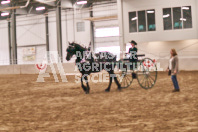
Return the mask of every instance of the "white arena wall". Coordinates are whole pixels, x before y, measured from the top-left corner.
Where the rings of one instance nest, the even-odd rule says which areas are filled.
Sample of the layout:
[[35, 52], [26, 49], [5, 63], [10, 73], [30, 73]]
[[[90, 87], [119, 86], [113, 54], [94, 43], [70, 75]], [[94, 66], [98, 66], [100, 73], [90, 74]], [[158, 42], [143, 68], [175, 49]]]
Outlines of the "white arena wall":
[[[113, 3], [108, 6], [93, 6], [94, 17], [113, 15], [118, 15], [118, 19], [95, 21], [94, 24], [95, 28], [113, 27], [118, 26], [120, 27], [120, 37], [99, 38], [95, 38], [96, 43], [94, 48], [102, 48], [106, 49], [110, 46], [124, 47], [124, 52], [129, 46], [128, 42], [132, 39], [138, 41], [138, 54], [145, 54], [146, 56], [157, 60], [164, 70], [167, 66], [170, 48], [174, 48], [178, 51], [180, 67], [180, 70], [198, 70], [198, 12], [198, 0], [168, 0], [166, 1], [160, 0], [118, 0], [118, 9]], [[0, 20], [0, 74], [38, 74], [38, 71], [35, 66], [35, 63], [42, 61], [42, 60], [46, 52], [45, 21], [45, 15], [25, 15], [23, 16], [17, 16], [17, 33], [18, 55], [18, 59], [19, 65], [9, 65], [8, 23], [6, 20]], [[75, 68], [74, 59], [68, 63], [65, 59], [66, 54], [65, 50], [68, 45], [68, 41], [70, 42], [74, 41], [88, 46], [91, 39], [90, 20], [83, 20], [89, 17], [89, 9], [77, 10], [74, 11], [72, 10], [62, 10], [62, 36], [63, 58], [63, 66], [66, 73], [73, 73]], [[184, 6], [191, 5], [192, 7], [193, 27], [192, 29], [164, 31], [163, 30], [162, 8], [169, 7]], [[129, 33], [128, 28], [128, 12], [142, 10], [145, 9], [156, 9], [156, 32], [134, 33]], [[49, 21], [49, 41], [50, 51], [57, 51], [56, 15], [57, 12], [53, 11], [48, 13]], [[24, 62], [22, 56], [22, 48], [28, 46], [36, 46], [36, 60], [31, 62]], [[85, 32], [77, 32], [76, 27], [76, 22], [85, 22]], [[123, 2], [123, 13], [120, 4], [121, 1]], [[51, 72], [49, 68], [48, 68], [47, 72]], [[76, 70], [75, 73], [79, 73]]]
[[[198, 13], [198, 8], [196, 8], [196, 12], [197, 24], [198, 22], [198, 14], [197, 11]], [[198, 7], [198, 1], [196, 0], [196, 7]], [[197, 33], [198, 31], [198, 24], [197, 26]], [[198, 32], [197, 34], [197, 39], [198, 37]]]
[[[165, 71], [168, 65], [169, 55], [169, 51], [172, 47], [177, 49], [179, 58], [179, 67], [180, 71], [197, 71], [198, 69], [198, 43], [198, 39], [191, 39], [191, 40], [171, 41], [164, 41], [166, 42], [159, 41], [146, 43], [139, 43], [138, 46], [138, 50], [139, 48], [138, 54], [145, 54], [147, 58], [148, 57], [155, 59], [160, 65], [158, 68], [158, 70], [163, 71]], [[36, 68], [35, 64], [28, 64], [24, 65], [12, 65], [0, 66], [0, 74], [38, 74], [39, 70]], [[62, 63], [64, 70], [64, 72], [69, 74], [74, 73], [79, 73], [78, 70], [74, 70], [76, 69], [75, 63]], [[50, 66], [48, 66], [46, 72], [48, 73], [52, 73]], [[56, 71], [57, 75], [59, 72], [56, 65], [56, 64], [54, 64]], [[161, 68], [163, 69], [159, 69], [159, 68]]]
[[1, 20], [0, 23], [0, 65], [9, 65], [9, 49], [8, 34], [8, 22], [5, 20]]
[[[32, 64], [28, 64], [24, 65], [12, 65], [4, 66], [0, 66], [0, 74], [39, 74], [40, 71], [36, 68], [36, 65]], [[67, 74], [78, 73], [78, 71], [74, 69], [76, 68], [74, 63], [63, 63], [62, 66], [63, 64], [64, 72]], [[51, 68], [50, 66], [47, 66], [46, 73], [52, 73]], [[59, 72], [56, 64], [54, 64], [55, 70], [57, 74], [61, 74]]]

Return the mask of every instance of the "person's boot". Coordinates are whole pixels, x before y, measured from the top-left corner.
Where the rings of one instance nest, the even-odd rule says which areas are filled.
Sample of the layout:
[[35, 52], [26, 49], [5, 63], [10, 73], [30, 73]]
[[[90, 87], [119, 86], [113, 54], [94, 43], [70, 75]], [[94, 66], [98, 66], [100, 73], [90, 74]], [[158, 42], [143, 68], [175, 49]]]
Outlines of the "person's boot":
[[179, 89], [175, 89], [171, 92], [180, 92], [180, 90]]

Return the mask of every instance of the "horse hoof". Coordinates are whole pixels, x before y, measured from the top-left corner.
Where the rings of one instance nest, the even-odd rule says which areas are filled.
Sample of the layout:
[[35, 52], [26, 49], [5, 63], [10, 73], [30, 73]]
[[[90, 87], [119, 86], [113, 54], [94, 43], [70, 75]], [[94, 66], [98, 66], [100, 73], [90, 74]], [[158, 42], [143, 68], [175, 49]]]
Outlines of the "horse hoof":
[[89, 91], [86, 91], [85, 94], [89, 94]]
[[122, 87], [118, 87], [118, 90], [121, 91]]
[[109, 89], [105, 89], [105, 92], [109, 92], [110, 90]]

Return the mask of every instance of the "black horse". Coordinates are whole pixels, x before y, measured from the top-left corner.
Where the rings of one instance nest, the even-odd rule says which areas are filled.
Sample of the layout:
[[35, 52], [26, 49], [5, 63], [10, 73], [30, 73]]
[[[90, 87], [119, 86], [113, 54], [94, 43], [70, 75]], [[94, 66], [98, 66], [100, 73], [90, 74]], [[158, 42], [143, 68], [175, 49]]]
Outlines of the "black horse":
[[[90, 88], [88, 82], [88, 77], [86, 77], [92, 73], [101, 72], [99, 71], [106, 70], [109, 74], [110, 80], [109, 85], [107, 89], [104, 90], [109, 93], [112, 82], [112, 79], [114, 79], [118, 87], [118, 90], [121, 90], [121, 87], [119, 83], [115, 74], [114, 73], [114, 69], [116, 65], [115, 63], [116, 61], [116, 56], [108, 52], [101, 52], [98, 54], [97, 55], [97, 59], [94, 59], [91, 52], [86, 48], [78, 44], [73, 42], [74, 43], [69, 43], [69, 45], [67, 49], [66, 50], [67, 54], [66, 59], [68, 62], [74, 54], [76, 57], [76, 64], [78, 68], [82, 75], [81, 78], [81, 85], [86, 94], [88, 94], [90, 90]], [[83, 80], [85, 80], [87, 87], [83, 84]]]

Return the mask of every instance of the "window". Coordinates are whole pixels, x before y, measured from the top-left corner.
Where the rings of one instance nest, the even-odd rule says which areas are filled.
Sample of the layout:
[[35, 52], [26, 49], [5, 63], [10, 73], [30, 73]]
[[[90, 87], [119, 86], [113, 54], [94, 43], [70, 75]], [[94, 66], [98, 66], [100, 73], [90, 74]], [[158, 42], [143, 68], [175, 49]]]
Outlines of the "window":
[[155, 21], [155, 10], [147, 10], [147, 20], [148, 22], [147, 27], [148, 31], [155, 31], [156, 30]]
[[137, 19], [136, 12], [130, 12], [129, 15], [129, 28], [130, 32], [137, 32]]
[[146, 30], [146, 24], [145, 11], [138, 11], [138, 31], [141, 32], [145, 32]]
[[163, 10], [163, 18], [164, 26], [164, 30], [171, 30], [172, 28], [172, 18], [171, 20], [172, 17], [171, 8], [166, 8], [164, 9]]
[[182, 29], [182, 22], [181, 17], [182, 19], [181, 12], [181, 7], [177, 7], [173, 8], [173, 19], [174, 29]]
[[192, 21], [191, 10], [191, 6], [184, 6], [186, 7], [182, 7], [183, 15], [183, 24], [184, 28], [192, 28]]
[[110, 37], [119, 36], [119, 27], [111, 27], [109, 28], [99, 28], [95, 30], [95, 37]]
[[77, 22], [77, 32], [81, 32], [85, 31], [85, 23], [83, 22]]
[[129, 31], [130, 33], [135, 32], [139, 32], [154, 31], [156, 30], [155, 21], [155, 10], [153, 9], [149, 10], [144, 11], [146, 10], [141, 11], [129, 12]]
[[[179, 29], [193, 28], [192, 27], [192, 19], [191, 10], [191, 6], [185, 6], [181, 7], [177, 7], [169, 8], [164, 8], [163, 11], [163, 16], [164, 26], [164, 30]], [[172, 15], [173, 13], [173, 16]], [[173, 18], [173, 21], [172, 19]]]

